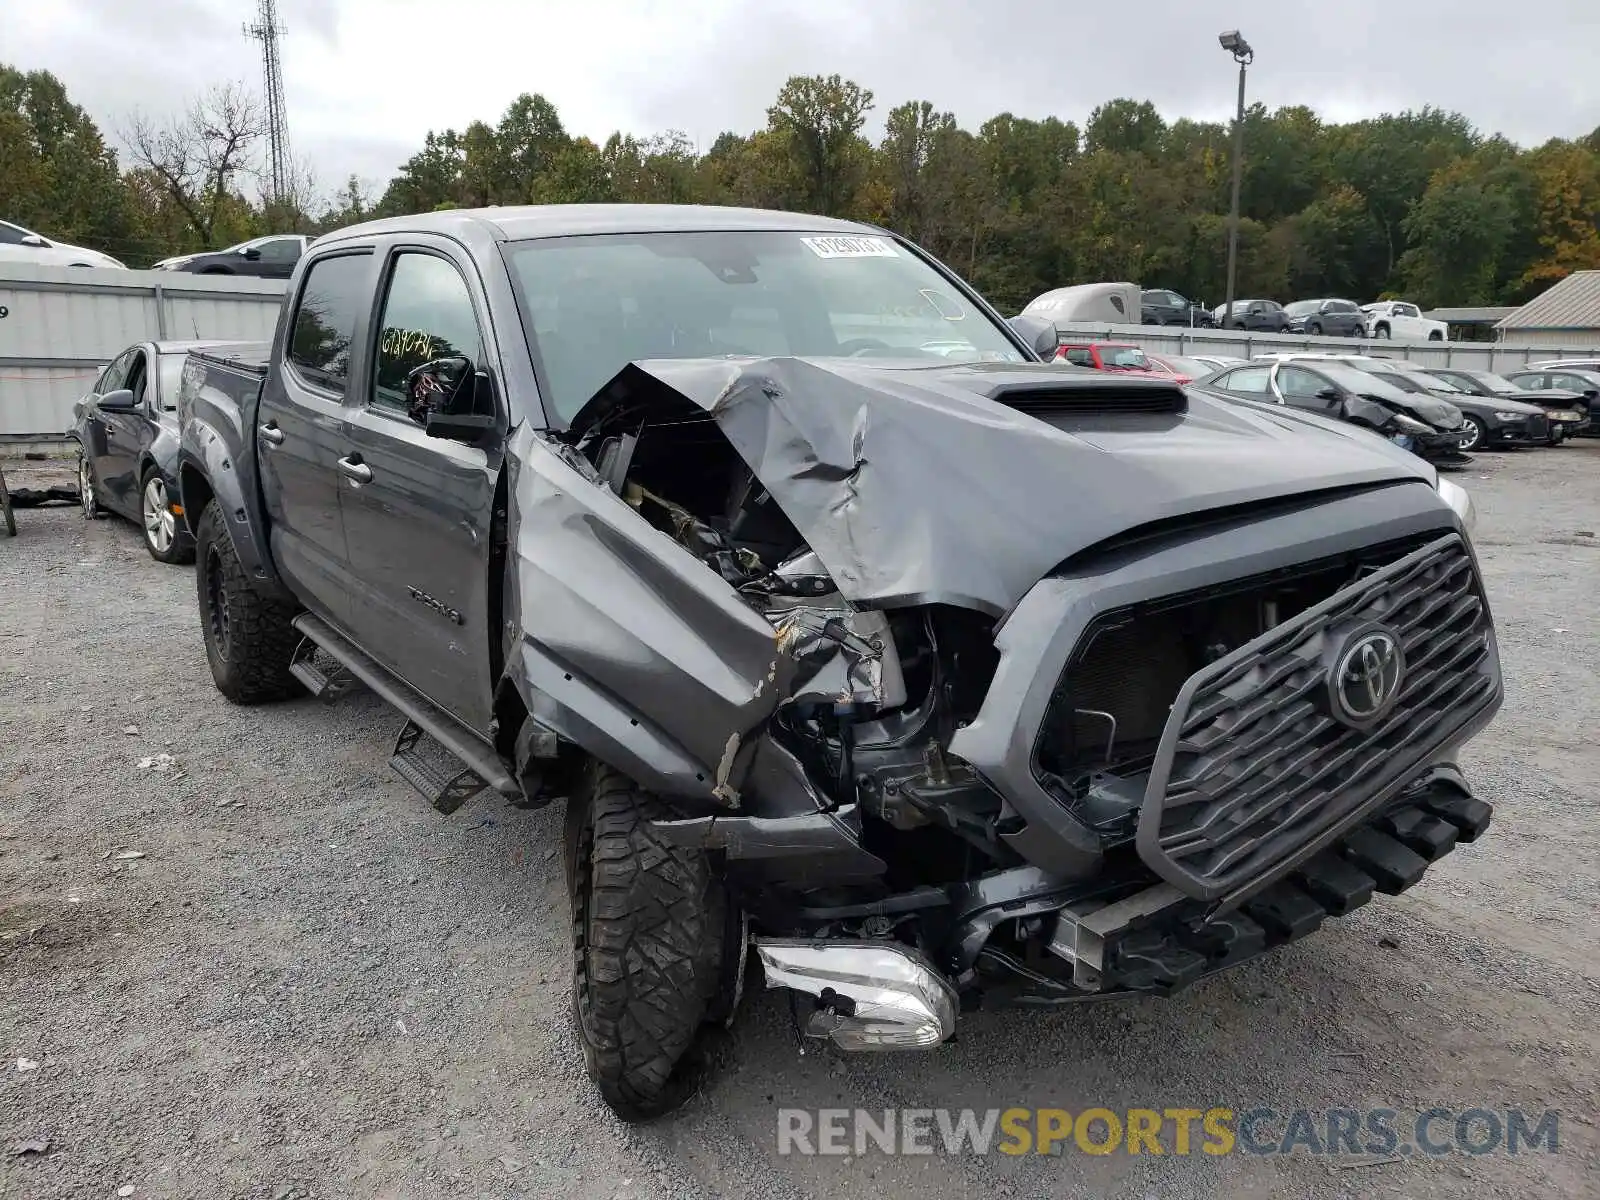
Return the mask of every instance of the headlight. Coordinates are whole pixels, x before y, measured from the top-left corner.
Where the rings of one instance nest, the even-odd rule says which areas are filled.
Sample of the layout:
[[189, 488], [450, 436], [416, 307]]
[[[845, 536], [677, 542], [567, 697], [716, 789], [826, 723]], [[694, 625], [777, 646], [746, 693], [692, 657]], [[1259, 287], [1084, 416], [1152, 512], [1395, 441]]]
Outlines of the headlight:
[[1440, 478], [1438, 482], [1438, 490], [1441, 497], [1457, 515], [1466, 529], [1470, 532], [1475, 528], [1476, 520], [1475, 508], [1469, 492], [1460, 486], [1449, 480]]
[[1512, 412], [1507, 412], [1497, 411], [1493, 414], [1496, 419], [1504, 421], [1511, 421], [1524, 420], [1527, 414]]
[[1403, 413], [1394, 413], [1392, 420], [1393, 427], [1403, 432], [1414, 435], [1429, 435], [1435, 431], [1430, 426]]

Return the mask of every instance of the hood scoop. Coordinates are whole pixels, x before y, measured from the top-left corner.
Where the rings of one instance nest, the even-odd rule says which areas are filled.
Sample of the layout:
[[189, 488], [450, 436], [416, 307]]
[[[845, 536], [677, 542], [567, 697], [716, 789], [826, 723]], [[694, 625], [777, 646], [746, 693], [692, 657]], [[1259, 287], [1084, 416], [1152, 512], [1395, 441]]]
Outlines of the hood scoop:
[[1187, 395], [1180, 386], [1160, 381], [1086, 377], [1065, 382], [1026, 380], [999, 383], [981, 392], [987, 398], [1020, 412], [1038, 418], [1109, 415], [1178, 415], [1187, 412]]

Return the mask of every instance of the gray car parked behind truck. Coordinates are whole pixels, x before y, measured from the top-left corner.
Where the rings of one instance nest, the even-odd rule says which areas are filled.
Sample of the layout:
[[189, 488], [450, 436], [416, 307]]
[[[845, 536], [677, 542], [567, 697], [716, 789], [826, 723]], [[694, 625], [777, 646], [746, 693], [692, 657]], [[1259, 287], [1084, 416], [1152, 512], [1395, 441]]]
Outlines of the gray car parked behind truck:
[[948, 270], [891, 232], [823, 218], [728, 209], [584, 206], [448, 212], [368, 223], [320, 238], [297, 266], [271, 346], [189, 358], [182, 387], [180, 473], [207, 655], [219, 690], [243, 704], [370, 686], [404, 715], [392, 764], [445, 813], [487, 788], [525, 806], [565, 797], [576, 1025], [595, 1085], [626, 1119], [662, 1112], [685, 1094], [703, 1028], [732, 1018], [749, 967], [797, 996], [804, 1031], [850, 1049], [935, 1046], [951, 1035], [960, 1009], [987, 1003], [1061, 1004], [1127, 992], [1165, 994], [1307, 933], [1379, 892], [1399, 892], [1491, 818], [1456, 765], [1456, 750], [1491, 719], [1503, 696], [1493, 628], [1469, 534], [1470, 503], [1424, 463], [1364, 431], [1305, 414], [1039, 362], [1056, 335], [1044, 321], [1005, 321]]

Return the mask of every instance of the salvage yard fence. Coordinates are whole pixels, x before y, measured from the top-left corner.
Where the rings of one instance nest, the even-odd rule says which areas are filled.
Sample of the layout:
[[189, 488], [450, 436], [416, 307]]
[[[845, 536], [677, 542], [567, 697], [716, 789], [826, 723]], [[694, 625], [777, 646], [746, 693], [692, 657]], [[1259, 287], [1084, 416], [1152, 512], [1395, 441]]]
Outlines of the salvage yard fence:
[[1100, 323], [1071, 323], [1058, 325], [1058, 335], [1063, 342], [1104, 341], [1136, 344], [1148, 352], [1178, 356], [1207, 355], [1243, 358], [1298, 351], [1376, 355], [1410, 360], [1424, 366], [1505, 372], [1521, 368], [1530, 362], [1597, 355], [1594, 347], [1534, 346], [1476, 342], [1425, 342], [1253, 332], [1167, 326], [1119, 325]]
[[271, 338], [285, 289], [285, 281], [153, 271], [58, 267], [0, 262], [0, 446], [61, 441], [71, 424], [73, 404], [88, 391], [102, 368], [121, 351], [138, 341], [212, 339], [263, 340]]
[[[167, 272], [33, 266], [25, 263], [0, 263], [0, 450], [61, 442], [71, 424], [73, 404], [89, 390], [98, 372], [122, 350], [139, 341], [210, 339], [267, 340], [272, 335], [285, 289], [284, 281]], [[1594, 350], [1473, 343], [1419, 343], [1162, 327], [1075, 323], [1058, 327], [1062, 340], [1130, 341], [1152, 352], [1180, 355], [1208, 354], [1244, 357], [1295, 350], [1365, 352], [1403, 357], [1428, 365], [1506, 371], [1529, 362], [1590, 353]]]

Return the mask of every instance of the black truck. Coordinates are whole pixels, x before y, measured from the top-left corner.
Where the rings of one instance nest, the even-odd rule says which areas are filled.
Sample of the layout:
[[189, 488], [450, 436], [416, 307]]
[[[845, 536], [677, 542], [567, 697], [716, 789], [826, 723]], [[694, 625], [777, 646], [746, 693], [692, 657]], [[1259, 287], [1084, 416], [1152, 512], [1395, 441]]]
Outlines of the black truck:
[[848, 1049], [937, 1046], [966, 1007], [1170, 992], [1314, 930], [1327, 918], [1415, 884], [1432, 861], [1484, 832], [1492, 814], [1456, 767], [1457, 749], [1491, 720], [1503, 698], [1495, 635], [1471, 541], [1471, 500], [1422, 461], [1365, 432], [1311, 415], [1044, 363], [1056, 331], [1022, 316], [1008, 323], [943, 265], [889, 231], [824, 218], [710, 207], [556, 206], [445, 212], [367, 223], [319, 238], [296, 268], [271, 346], [190, 356], [182, 386], [180, 488], [194, 538], [203, 641], [218, 689], [241, 705], [371, 687], [404, 717], [391, 764], [445, 813], [486, 789], [522, 806], [564, 799], [577, 1028], [594, 1083], [620, 1116], [644, 1119], [682, 1098], [705, 1027], [732, 1020], [747, 973], [795, 993], [802, 1030]]

